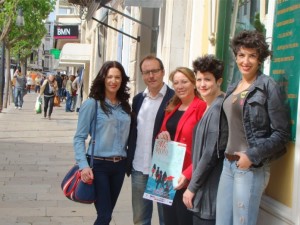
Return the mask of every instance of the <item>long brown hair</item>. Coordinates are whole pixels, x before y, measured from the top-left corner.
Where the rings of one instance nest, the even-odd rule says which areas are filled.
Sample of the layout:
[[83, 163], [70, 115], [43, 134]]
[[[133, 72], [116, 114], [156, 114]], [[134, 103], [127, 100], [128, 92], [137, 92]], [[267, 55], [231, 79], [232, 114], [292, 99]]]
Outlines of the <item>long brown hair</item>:
[[130, 98], [129, 90], [129, 86], [128, 88], [127, 84], [129, 81], [129, 77], [127, 76], [123, 67], [119, 62], [115, 61], [108, 61], [103, 64], [103, 65], [100, 70], [93, 82], [90, 91], [89, 97], [91, 97], [97, 100], [100, 100], [100, 104], [103, 111], [108, 115], [110, 112], [109, 108], [105, 103], [105, 79], [108, 73], [109, 69], [113, 68], [117, 68], [121, 73], [122, 79], [120, 88], [117, 92], [117, 98], [121, 103], [121, 105], [124, 111], [129, 114], [131, 113], [131, 108], [129, 102], [129, 96]]

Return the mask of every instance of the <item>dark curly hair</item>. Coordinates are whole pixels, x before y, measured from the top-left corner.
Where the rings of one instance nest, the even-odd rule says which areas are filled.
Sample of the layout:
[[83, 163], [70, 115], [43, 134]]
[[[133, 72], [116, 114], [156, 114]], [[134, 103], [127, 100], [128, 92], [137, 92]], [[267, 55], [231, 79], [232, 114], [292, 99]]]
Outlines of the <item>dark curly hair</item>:
[[206, 54], [205, 56], [199, 57], [195, 60], [193, 62], [193, 69], [195, 74], [199, 71], [202, 73], [207, 72], [212, 73], [216, 80], [217, 80], [223, 77], [224, 65], [222, 61], [217, 59], [214, 55]]
[[100, 104], [102, 109], [107, 115], [111, 113], [110, 107], [105, 103], [105, 79], [108, 73], [109, 69], [113, 68], [117, 68], [121, 73], [121, 75], [122, 79], [121, 84], [116, 96], [119, 101], [120, 101], [122, 108], [126, 113], [131, 114], [131, 108], [129, 102], [130, 95], [129, 92], [130, 88], [126, 85], [129, 81], [129, 77], [127, 76], [123, 67], [119, 62], [115, 61], [108, 61], [104, 63], [96, 77], [93, 81], [90, 91], [89, 96], [90, 97], [100, 101]]
[[233, 51], [235, 56], [237, 56], [237, 54], [241, 47], [256, 49], [258, 54], [258, 59], [260, 63], [264, 62], [264, 61], [267, 57], [271, 55], [271, 51], [269, 50], [269, 46], [266, 42], [265, 38], [263, 34], [255, 30], [252, 31], [248, 30], [244, 30], [234, 37], [231, 43], [231, 47]]

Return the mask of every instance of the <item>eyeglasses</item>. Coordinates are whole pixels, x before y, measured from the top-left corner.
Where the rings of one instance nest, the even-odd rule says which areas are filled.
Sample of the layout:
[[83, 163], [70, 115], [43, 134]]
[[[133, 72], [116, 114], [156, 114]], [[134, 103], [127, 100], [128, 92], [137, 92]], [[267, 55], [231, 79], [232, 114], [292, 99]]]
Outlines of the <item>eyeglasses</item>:
[[151, 72], [153, 75], [157, 75], [162, 69], [152, 69], [154, 70], [144, 71], [141, 72], [142, 74], [147, 76], [150, 75]]

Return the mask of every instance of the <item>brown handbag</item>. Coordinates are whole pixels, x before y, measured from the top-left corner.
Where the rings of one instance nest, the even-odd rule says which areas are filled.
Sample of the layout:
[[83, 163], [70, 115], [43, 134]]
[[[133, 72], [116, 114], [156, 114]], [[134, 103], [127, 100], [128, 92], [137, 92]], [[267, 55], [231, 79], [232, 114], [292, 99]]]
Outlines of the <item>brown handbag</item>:
[[54, 96], [54, 106], [56, 107], [60, 107], [60, 97], [58, 96]]

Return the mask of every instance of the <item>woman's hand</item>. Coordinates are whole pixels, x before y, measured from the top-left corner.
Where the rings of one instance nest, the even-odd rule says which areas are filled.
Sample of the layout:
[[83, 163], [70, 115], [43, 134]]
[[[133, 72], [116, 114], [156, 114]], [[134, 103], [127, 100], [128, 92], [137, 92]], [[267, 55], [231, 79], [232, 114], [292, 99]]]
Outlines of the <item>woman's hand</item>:
[[240, 169], [245, 169], [243, 170], [250, 168], [250, 167], [252, 164], [252, 163], [248, 157], [244, 152], [235, 152], [234, 154], [239, 156], [240, 157], [238, 161], [236, 161], [236, 166]]
[[91, 182], [94, 178], [92, 169], [88, 167], [87, 167], [81, 170], [81, 180], [85, 183]]
[[168, 131], [161, 131], [163, 132], [159, 133], [157, 137], [159, 138], [157, 139], [163, 139], [169, 141], [171, 141], [170, 135]]
[[192, 202], [195, 195], [196, 194], [192, 192], [188, 189], [187, 188], [183, 195], [183, 201], [187, 208], [189, 209], [193, 208], [193, 204]]
[[178, 185], [173, 189], [178, 190], [179, 190], [186, 186], [188, 182], [188, 180], [182, 173], [180, 177], [178, 180]]

